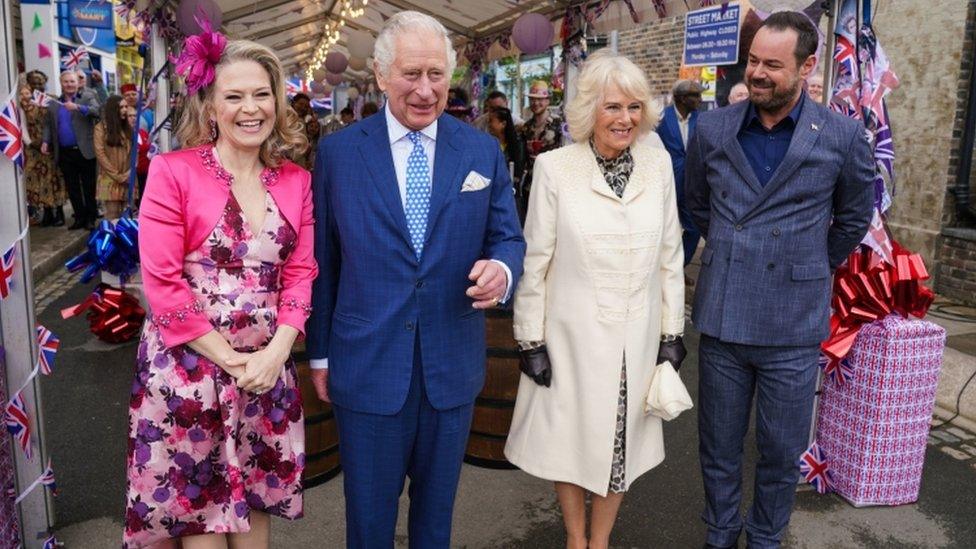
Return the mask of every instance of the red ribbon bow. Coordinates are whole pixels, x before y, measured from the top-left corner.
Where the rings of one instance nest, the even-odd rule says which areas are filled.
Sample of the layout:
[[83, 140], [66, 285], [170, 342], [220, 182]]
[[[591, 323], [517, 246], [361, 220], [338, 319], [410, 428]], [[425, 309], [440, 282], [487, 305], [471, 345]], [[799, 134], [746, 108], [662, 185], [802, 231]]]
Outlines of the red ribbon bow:
[[930, 277], [921, 256], [910, 252], [893, 240], [893, 263], [884, 262], [872, 249], [856, 250], [849, 256], [847, 265], [838, 268], [834, 278], [833, 313], [830, 320], [830, 335], [821, 345], [823, 353], [835, 360], [843, 359], [849, 352], [862, 325], [881, 319], [890, 314], [897, 313], [906, 318], [910, 315], [923, 318], [934, 300], [934, 292], [920, 283]]
[[89, 322], [91, 332], [101, 340], [110, 343], [119, 343], [127, 341], [136, 336], [146, 315], [145, 311], [134, 297], [123, 290], [102, 283], [97, 286], [91, 295], [79, 304], [66, 308], [61, 311], [62, 318], [66, 319], [87, 311], [87, 318]]

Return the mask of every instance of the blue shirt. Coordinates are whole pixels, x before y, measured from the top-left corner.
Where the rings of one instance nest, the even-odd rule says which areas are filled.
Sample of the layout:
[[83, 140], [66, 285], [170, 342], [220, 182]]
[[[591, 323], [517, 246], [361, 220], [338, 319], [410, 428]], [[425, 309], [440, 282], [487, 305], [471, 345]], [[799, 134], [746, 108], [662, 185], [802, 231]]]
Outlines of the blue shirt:
[[[76, 147], [78, 142], [73, 130], [71, 122], [71, 112], [62, 105], [60, 105], [58, 111], [58, 147]], [[75, 101], [80, 97], [76, 95], [72, 97], [62, 96], [61, 102], [71, 101]], [[88, 107], [83, 105], [79, 105], [79, 112], [85, 116], [88, 112]]]
[[765, 187], [781, 163], [787, 152], [798, 120], [804, 99], [804, 94], [786, 117], [769, 130], [762, 125], [755, 107], [750, 101], [743, 124], [737, 136], [738, 141], [760, 184]]

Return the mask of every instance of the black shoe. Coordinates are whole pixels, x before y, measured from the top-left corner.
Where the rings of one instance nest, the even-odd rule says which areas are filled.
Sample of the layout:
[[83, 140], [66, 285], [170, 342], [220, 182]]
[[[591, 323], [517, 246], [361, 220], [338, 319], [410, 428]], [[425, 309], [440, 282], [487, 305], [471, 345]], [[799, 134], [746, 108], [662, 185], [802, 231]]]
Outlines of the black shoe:
[[39, 225], [43, 227], [53, 226], [54, 217], [53, 208], [49, 207], [44, 207], [42, 216]]
[[59, 206], [54, 208], [53, 213], [53, 217], [52, 221], [51, 226], [59, 227], [65, 225], [65, 218], [64, 214], [63, 207]]
[[78, 230], [87, 228], [85, 220], [77, 219], [77, 217], [73, 224], [68, 227], [68, 231]]

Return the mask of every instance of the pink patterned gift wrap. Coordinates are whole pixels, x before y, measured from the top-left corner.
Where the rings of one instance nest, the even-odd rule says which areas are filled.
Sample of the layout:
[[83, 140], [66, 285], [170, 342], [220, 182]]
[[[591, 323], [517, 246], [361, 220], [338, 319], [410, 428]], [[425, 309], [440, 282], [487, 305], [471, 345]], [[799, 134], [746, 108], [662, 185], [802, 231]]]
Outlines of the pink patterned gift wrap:
[[834, 484], [834, 490], [855, 506], [897, 505], [915, 502], [918, 497], [931, 418], [934, 405], [946, 336], [944, 328], [930, 322], [919, 320], [908, 320], [895, 314], [862, 327], [847, 358], [854, 370], [853, 379], [842, 384], [825, 379], [818, 412], [817, 440], [827, 457]]

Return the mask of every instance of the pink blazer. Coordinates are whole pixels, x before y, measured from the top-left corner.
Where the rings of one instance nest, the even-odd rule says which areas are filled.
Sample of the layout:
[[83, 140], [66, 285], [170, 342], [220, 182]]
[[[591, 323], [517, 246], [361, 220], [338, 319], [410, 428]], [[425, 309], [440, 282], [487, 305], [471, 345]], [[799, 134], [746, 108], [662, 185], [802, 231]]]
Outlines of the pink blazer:
[[[231, 176], [215, 161], [212, 144], [155, 156], [150, 165], [145, 193], [141, 203], [139, 218], [140, 229], [139, 241], [141, 269], [146, 296], [155, 322], [167, 347], [183, 344], [205, 334], [213, 328], [203, 306], [182, 276], [185, 256], [200, 246], [216, 226], [229, 197]], [[296, 246], [282, 268], [277, 323], [294, 327], [304, 334], [305, 321], [311, 310], [311, 287], [318, 269], [313, 254], [313, 214], [310, 173], [291, 162], [285, 161], [278, 169], [265, 169], [262, 179], [284, 218], [298, 235]]]

